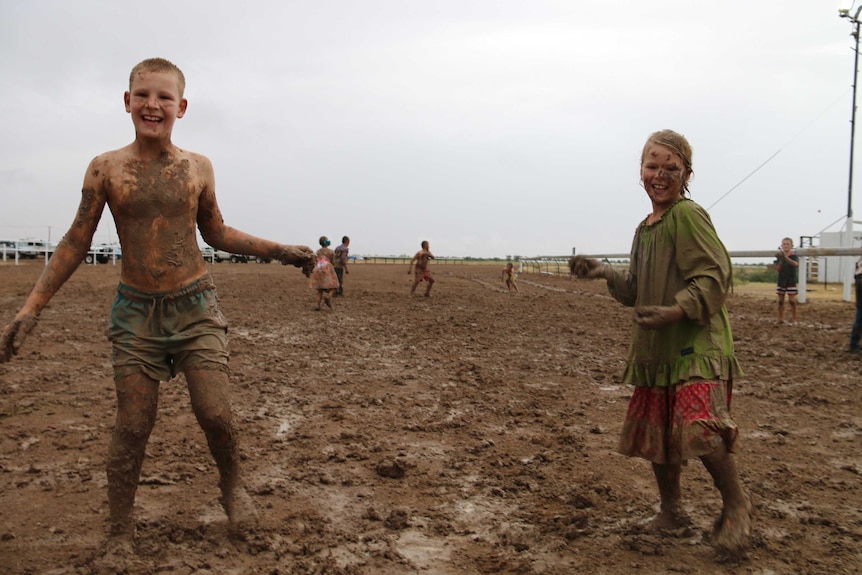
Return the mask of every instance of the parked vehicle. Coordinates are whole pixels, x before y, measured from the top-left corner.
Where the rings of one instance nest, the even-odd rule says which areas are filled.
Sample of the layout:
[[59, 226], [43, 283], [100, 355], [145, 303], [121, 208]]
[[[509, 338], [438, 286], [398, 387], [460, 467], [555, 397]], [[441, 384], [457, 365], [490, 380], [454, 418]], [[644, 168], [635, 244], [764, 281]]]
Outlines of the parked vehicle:
[[45, 257], [50, 258], [54, 250], [54, 246], [47, 242], [41, 240], [27, 239], [15, 241], [15, 250], [17, 250], [19, 258], [25, 258], [34, 259], [40, 257]]
[[255, 258], [238, 254], [234, 254], [221, 250], [217, 250], [209, 246], [201, 246], [201, 252], [205, 260], [217, 263], [225, 261], [229, 261], [232, 263], [247, 263]]
[[121, 247], [117, 244], [101, 244], [96, 246], [91, 247], [90, 251], [85, 255], [84, 262], [88, 264], [91, 264], [95, 262], [105, 264], [122, 258], [122, 254]]

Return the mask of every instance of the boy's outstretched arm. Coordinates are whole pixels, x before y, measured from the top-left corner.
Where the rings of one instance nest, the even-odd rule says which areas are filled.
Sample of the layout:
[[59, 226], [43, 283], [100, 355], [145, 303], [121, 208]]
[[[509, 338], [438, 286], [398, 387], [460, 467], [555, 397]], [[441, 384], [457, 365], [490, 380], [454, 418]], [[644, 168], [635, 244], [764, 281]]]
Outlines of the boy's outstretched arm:
[[316, 262], [316, 254], [306, 245], [287, 245], [256, 237], [231, 227], [225, 224], [216, 199], [214, 174], [211, 163], [205, 159], [205, 185], [199, 199], [197, 222], [202, 237], [207, 244], [214, 248], [234, 253], [278, 260], [284, 265], [292, 265], [302, 268], [303, 273], [309, 276]]
[[68, 279], [81, 263], [90, 247], [92, 239], [106, 202], [106, 196], [100, 183], [96, 166], [97, 158], [90, 165], [85, 176], [81, 201], [74, 221], [54, 252], [25, 302], [11, 323], [5, 326], [0, 336], [0, 363], [9, 361], [13, 355], [17, 354], [23, 342], [35, 326], [40, 313], [53, 296]]

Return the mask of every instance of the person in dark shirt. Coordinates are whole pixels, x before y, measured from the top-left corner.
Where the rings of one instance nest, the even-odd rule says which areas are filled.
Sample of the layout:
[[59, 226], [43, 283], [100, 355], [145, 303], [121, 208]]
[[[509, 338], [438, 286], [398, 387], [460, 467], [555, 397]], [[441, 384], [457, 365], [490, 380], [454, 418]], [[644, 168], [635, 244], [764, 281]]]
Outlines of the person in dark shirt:
[[784, 238], [776, 255], [776, 260], [772, 267], [778, 271], [778, 280], [776, 293], [778, 297], [778, 322], [783, 324], [785, 307], [785, 295], [789, 301], [792, 317], [792, 325], [797, 325], [797, 290], [799, 260], [793, 251], [793, 240], [789, 238]]
[[862, 340], [862, 256], [857, 260], [854, 277], [855, 281], [856, 311], [854, 322], [851, 333], [850, 342], [848, 352], [856, 354], [860, 354], [860, 340]]

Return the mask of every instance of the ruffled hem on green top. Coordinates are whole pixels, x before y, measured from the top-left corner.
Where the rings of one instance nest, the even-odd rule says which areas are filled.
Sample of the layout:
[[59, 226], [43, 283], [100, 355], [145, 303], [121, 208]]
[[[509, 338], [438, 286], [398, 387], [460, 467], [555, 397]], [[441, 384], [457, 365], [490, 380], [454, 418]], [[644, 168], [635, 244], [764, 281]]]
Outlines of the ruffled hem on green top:
[[628, 365], [623, 376], [623, 383], [634, 385], [640, 387], [666, 387], [693, 379], [701, 378], [705, 380], [719, 379], [726, 381], [743, 375], [742, 369], [735, 357], [707, 356], [706, 355], [684, 357], [668, 362], [653, 363], [649, 362], [640, 362]]

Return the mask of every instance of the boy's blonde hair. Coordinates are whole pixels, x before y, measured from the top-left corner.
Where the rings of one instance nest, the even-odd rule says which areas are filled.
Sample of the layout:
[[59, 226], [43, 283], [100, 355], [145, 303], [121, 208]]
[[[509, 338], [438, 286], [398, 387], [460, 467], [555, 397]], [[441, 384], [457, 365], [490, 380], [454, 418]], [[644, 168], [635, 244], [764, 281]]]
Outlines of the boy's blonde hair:
[[174, 63], [162, 58], [150, 58], [142, 61], [135, 66], [130, 73], [129, 82], [130, 89], [135, 76], [137, 73], [145, 71], [156, 72], [170, 72], [176, 74], [180, 97], [183, 97], [186, 81], [183, 73]]

